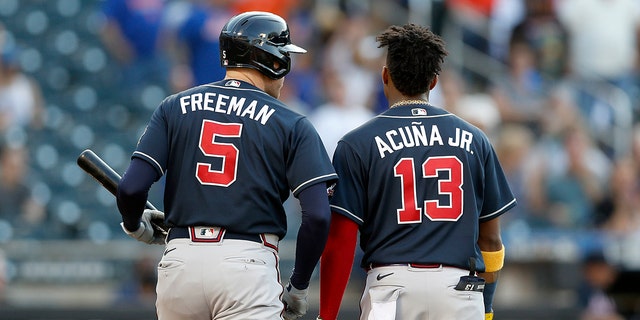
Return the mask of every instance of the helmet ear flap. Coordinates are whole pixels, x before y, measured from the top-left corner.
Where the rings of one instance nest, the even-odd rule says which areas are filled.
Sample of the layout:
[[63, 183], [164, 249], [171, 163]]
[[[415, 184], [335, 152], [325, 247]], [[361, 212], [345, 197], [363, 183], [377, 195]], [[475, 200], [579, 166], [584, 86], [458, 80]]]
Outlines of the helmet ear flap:
[[291, 60], [288, 53], [284, 54], [282, 58], [280, 58], [261, 50], [252, 50], [252, 53], [255, 55], [252, 60], [258, 65], [260, 65], [261, 68], [268, 69], [268, 76], [274, 79], [278, 79], [284, 77], [290, 70]]
[[284, 19], [272, 13], [254, 11], [245, 13], [232, 17], [223, 28], [220, 37], [220, 50], [221, 66], [226, 67], [247, 67], [256, 69], [274, 80], [284, 77], [290, 71], [291, 63], [290, 53], [303, 53], [307, 51], [291, 43], [289, 29]]

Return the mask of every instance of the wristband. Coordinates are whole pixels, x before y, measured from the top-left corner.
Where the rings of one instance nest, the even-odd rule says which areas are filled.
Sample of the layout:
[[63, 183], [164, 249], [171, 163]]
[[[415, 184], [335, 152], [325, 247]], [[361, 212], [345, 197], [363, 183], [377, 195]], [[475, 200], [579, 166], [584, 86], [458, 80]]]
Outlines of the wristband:
[[481, 251], [482, 256], [485, 264], [485, 272], [489, 273], [490, 272], [495, 272], [501, 270], [504, 264], [505, 253], [505, 249], [504, 244], [501, 250], [497, 251]]

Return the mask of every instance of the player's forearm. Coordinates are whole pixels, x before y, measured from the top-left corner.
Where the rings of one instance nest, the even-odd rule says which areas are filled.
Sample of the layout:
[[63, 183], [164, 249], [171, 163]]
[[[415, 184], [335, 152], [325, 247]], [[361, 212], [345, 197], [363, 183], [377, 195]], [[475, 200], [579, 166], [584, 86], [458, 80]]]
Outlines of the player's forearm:
[[483, 293], [483, 298], [485, 310], [485, 313], [493, 313], [493, 302], [495, 293], [497, 288], [498, 272], [491, 273], [484, 273], [479, 275], [484, 278], [486, 282]]
[[486, 282], [483, 293], [483, 297], [485, 308], [485, 313], [492, 314], [493, 310], [492, 304], [497, 287], [497, 283], [499, 272], [502, 268], [504, 264], [505, 251], [503, 245], [500, 250], [496, 251], [482, 251], [483, 259], [485, 263], [486, 272], [479, 275], [486, 280]]
[[333, 213], [332, 218], [329, 236], [324, 252], [321, 258], [320, 269], [320, 318], [324, 320], [333, 320], [337, 318], [343, 296], [349, 280], [353, 263], [357, 238], [358, 225], [341, 215]]
[[[319, 314], [321, 319], [326, 320], [333, 320], [337, 318], [341, 304], [350, 276], [353, 259], [349, 260], [342, 260], [337, 257], [323, 256], [321, 259], [320, 270], [320, 310]], [[337, 267], [341, 264], [345, 264], [343, 267]], [[330, 249], [333, 251], [336, 249]]]
[[326, 233], [323, 238], [322, 232], [308, 230], [301, 226], [298, 234], [296, 248], [296, 253], [294, 269], [291, 278], [292, 285], [298, 289], [306, 289], [309, 285], [310, 278], [320, 258], [326, 239]]
[[486, 283], [490, 283], [497, 282], [499, 276], [499, 272], [486, 272], [484, 273], [478, 273], [478, 276], [483, 277], [481, 278], [485, 279]]
[[296, 253], [294, 269], [291, 279], [292, 285], [298, 289], [304, 289], [308, 287], [310, 278], [319, 260], [323, 250], [329, 233], [330, 213], [325, 183], [319, 183], [304, 190], [298, 195], [302, 211], [302, 221], [298, 233], [296, 247]]
[[491, 313], [493, 310], [493, 302], [499, 276], [499, 271], [495, 272], [479, 273], [479, 276], [483, 278], [486, 282], [485, 287], [483, 293], [483, 299], [486, 313]]
[[144, 210], [148, 196], [148, 192], [155, 179], [156, 174], [154, 169], [142, 160], [134, 158], [120, 181], [116, 195], [117, 205], [118, 209], [121, 214], [124, 225], [127, 230], [132, 231], [136, 230], [139, 226], [140, 218]]

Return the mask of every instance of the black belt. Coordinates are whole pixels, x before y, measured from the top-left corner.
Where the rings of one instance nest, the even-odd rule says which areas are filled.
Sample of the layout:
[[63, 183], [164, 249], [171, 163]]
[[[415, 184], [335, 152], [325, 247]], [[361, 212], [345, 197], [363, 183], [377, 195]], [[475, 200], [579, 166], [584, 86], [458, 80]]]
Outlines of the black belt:
[[[452, 266], [441, 264], [435, 264], [413, 263], [391, 264], [375, 263], [371, 263], [365, 267], [365, 271], [369, 271], [375, 268], [393, 266], [405, 266], [414, 268], [425, 269], [431, 269], [443, 267], [454, 267]], [[456, 267], [454, 268], [458, 268], [460, 267]]]
[[220, 242], [223, 238], [226, 239], [245, 240], [254, 242], [263, 243], [263, 242], [259, 234], [250, 234], [238, 233], [230, 231], [225, 229], [221, 229], [221, 234], [219, 238], [212, 239], [208, 240], [196, 239], [192, 238], [191, 233], [191, 229], [186, 227], [174, 227], [169, 230], [167, 238], [167, 242], [174, 239], [183, 238], [190, 239], [196, 242]]

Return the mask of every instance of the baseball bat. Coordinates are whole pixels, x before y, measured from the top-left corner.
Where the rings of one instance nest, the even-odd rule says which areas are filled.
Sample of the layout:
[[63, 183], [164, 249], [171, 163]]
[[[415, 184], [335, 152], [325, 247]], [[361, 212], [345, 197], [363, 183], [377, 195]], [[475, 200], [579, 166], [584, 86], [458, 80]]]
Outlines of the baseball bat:
[[[81, 153], [77, 159], [78, 166], [100, 183], [105, 189], [115, 196], [117, 192], [117, 187], [122, 177], [102, 159], [90, 149], [86, 149]], [[167, 233], [169, 228], [164, 223], [164, 221], [157, 219], [159, 220], [152, 220], [151, 222], [156, 232], [159, 232], [163, 234]], [[145, 206], [147, 209], [158, 210], [151, 202], [147, 201]]]

